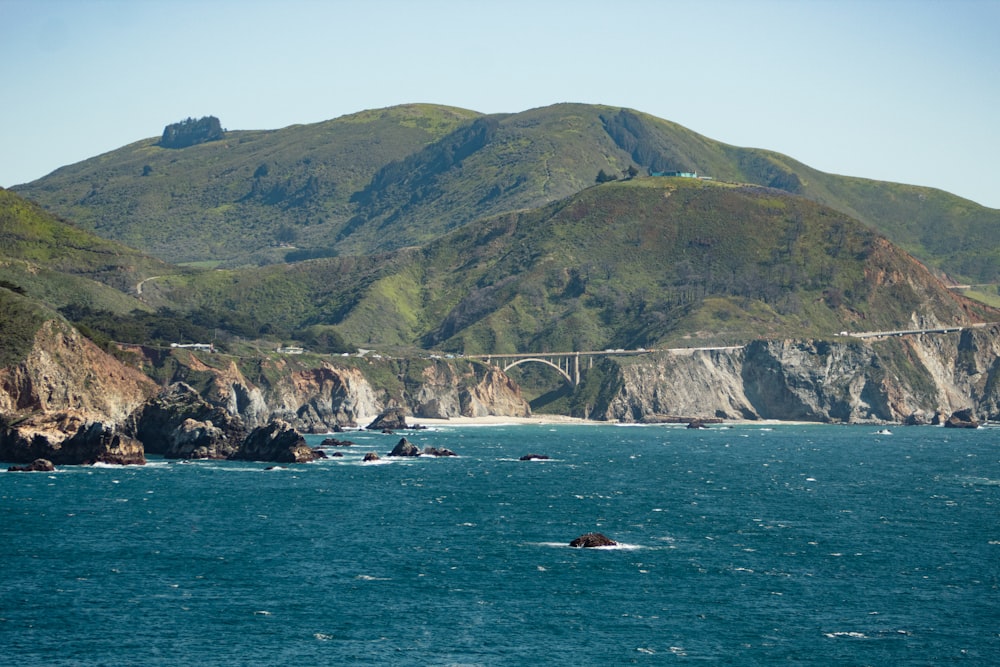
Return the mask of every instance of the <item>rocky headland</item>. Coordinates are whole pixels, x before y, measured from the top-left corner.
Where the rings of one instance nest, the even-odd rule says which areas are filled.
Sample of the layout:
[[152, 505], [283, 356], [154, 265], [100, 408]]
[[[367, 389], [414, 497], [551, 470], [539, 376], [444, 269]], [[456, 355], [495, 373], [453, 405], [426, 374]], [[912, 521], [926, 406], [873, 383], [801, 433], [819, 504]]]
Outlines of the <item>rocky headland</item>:
[[1000, 328], [993, 326], [950, 333], [860, 340], [847, 337], [836, 340], [756, 340], [741, 348], [663, 353], [630, 358], [616, 358], [603, 361], [601, 388], [590, 388], [597, 401], [574, 408], [574, 416], [607, 421], [633, 422], [650, 421], [651, 416], [681, 416], [704, 419], [809, 421], [836, 423], [900, 423], [929, 424], [962, 410], [980, 421], [1000, 419]]

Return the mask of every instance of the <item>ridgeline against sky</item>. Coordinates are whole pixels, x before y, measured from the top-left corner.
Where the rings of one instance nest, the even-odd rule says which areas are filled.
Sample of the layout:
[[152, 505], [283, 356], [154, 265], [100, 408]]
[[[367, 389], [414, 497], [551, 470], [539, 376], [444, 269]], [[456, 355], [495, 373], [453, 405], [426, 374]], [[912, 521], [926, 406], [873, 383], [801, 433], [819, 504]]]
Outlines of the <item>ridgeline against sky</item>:
[[990, 207], [1000, 207], [995, 165], [1000, 146], [994, 111], [1000, 107], [1000, 86], [996, 85], [1000, 48], [994, 29], [1000, 22], [1000, 4], [986, 0], [839, 3], [723, 0], [693, 3], [636, 0], [621, 8], [593, 0], [560, 0], [542, 3], [514, 0], [502, 6], [456, 1], [354, 3], [295, 0], [279, 3], [214, 0], [193, 5], [160, 0], [141, 2], [3, 0], [0, 4], [0, 64], [6, 103], [0, 107], [0, 186], [27, 183], [61, 167], [142, 139], [180, 118], [215, 115], [233, 130], [273, 129], [416, 101], [439, 103], [486, 113], [514, 112], [561, 102], [588, 102], [639, 109], [732, 145], [770, 148], [823, 171], [940, 188]]

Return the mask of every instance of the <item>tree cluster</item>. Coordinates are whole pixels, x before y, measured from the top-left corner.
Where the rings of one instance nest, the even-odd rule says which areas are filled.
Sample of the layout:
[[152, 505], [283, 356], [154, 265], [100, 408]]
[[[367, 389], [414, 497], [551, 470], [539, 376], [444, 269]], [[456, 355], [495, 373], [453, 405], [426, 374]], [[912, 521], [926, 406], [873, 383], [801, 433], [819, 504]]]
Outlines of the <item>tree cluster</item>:
[[[618, 180], [619, 177], [615, 175], [608, 175], [602, 168], [595, 179], [596, 184], [600, 184], [612, 181]], [[638, 175], [639, 172], [635, 165], [631, 165], [622, 171], [621, 178], [624, 180], [630, 180]]]

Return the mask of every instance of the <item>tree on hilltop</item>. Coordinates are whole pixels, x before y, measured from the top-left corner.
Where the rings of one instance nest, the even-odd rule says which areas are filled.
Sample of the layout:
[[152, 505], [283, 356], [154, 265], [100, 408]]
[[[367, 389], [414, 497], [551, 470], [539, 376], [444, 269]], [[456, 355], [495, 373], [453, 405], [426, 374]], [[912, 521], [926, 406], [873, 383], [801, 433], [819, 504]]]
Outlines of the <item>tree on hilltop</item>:
[[595, 180], [596, 184], [601, 184], [607, 182], [617, 180], [616, 176], [608, 175], [602, 168], [598, 174]]

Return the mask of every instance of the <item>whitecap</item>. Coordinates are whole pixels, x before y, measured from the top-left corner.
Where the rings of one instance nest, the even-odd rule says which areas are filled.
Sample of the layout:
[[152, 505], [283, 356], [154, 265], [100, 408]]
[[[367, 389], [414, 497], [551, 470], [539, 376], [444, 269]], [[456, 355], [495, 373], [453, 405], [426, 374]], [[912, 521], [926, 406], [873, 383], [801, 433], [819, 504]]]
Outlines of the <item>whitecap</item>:
[[840, 632], [824, 633], [824, 636], [831, 638], [844, 638], [865, 639], [868, 637], [864, 633], [853, 631], [838, 631]]
[[607, 550], [639, 550], [645, 548], [647, 548], [642, 545], [626, 543], [619, 543], [615, 545], [593, 547], [590, 549]]

